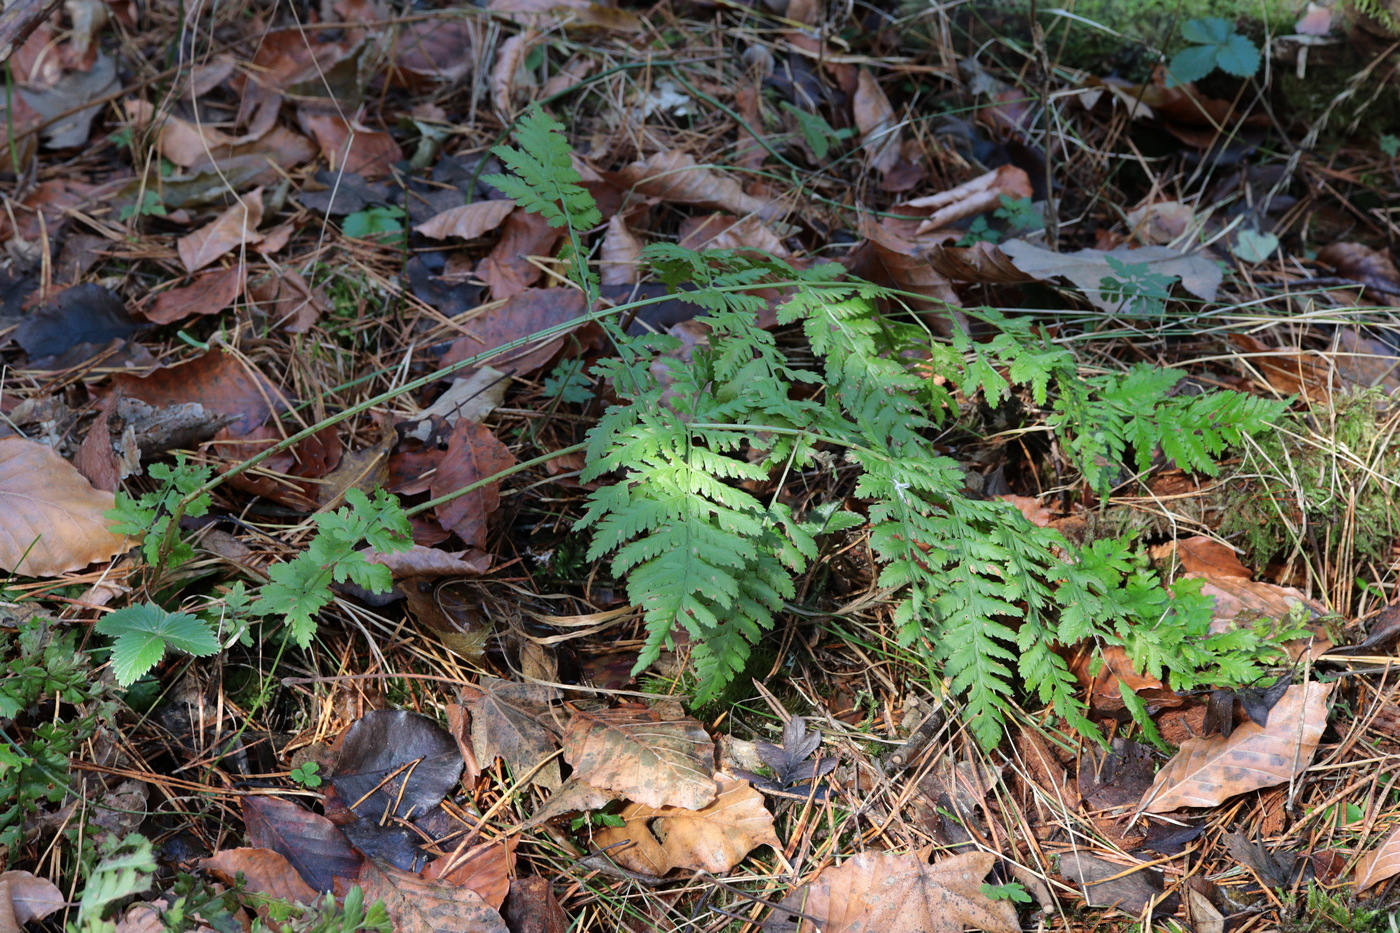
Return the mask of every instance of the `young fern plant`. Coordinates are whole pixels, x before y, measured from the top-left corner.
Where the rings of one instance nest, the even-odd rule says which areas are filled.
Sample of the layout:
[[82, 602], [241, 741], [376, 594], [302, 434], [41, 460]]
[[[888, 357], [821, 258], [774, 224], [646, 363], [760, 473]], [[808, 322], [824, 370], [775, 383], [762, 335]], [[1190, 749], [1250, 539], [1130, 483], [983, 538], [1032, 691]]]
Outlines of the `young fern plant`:
[[[914, 324], [879, 314], [877, 305], [893, 296], [829, 263], [801, 270], [752, 252], [694, 251], [658, 243], [642, 257], [709, 328], [709, 340], [682, 363], [674, 337], [629, 337], [612, 328], [619, 355], [596, 366], [618, 397], [590, 433], [584, 480], [614, 479], [594, 491], [578, 527], [593, 530], [589, 559], [606, 558], [646, 620], [647, 640], [635, 670], [647, 668], [683, 629], [698, 679], [696, 702], [711, 700], [745, 667], [752, 647], [773, 625], [818, 551], [818, 534], [865, 523], [881, 569], [879, 583], [896, 593], [893, 614], [902, 644], [918, 650], [967, 704], [969, 726], [982, 744], [996, 745], [1014, 695], [1022, 684], [1077, 728], [1093, 736], [1074, 678], [1056, 647], [1091, 640], [1124, 647], [1140, 671], [1168, 677], [1176, 688], [1243, 682], [1258, 676], [1273, 653], [1266, 632], [1209, 636], [1210, 604], [1192, 581], [1168, 591], [1125, 542], [1109, 540], [1075, 547], [1053, 530], [1034, 527], [1008, 502], [968, 499], [960, 465], [939, 453], [929, 436], [957, 410], [954, 393], [927, 376], [936, 372], [964, 397], [981, 392], [995, 405], [1017, 384], [1026, 384], [1093, 487], [1104, 494], [1124, 459], [1143, 469], [1159, 440], [1165, 456], [1185, 469], [1214, 470], [1213, 454], [1244, 433], [1263, 430], [1280, 406], [1227, 393], [1183, 401], [1165, 395], [1176, 379], [1137, 371], [1081, 383], [1071, 354], [1038, 339], [1026, 324], [986, 313], [1002, 332], [988, 344], [938, 344]], [[522, 175], [502, 190], [521, 192], [521, 203], [571, 227], [571, 262], [583, 262], [576, 230], [598, 222], [592, 207], [568, 187], [576, 181], [559, 124], [535, 113], [521, 120], [520, 153], [502, 158]], [[742, 488], [813, 467], [835, 447], [859, 472], [853, 494], [865, 503], [865, 516], [830, 511], [819, 521]], [[801, 325], [821, 370], [795, 367], [756, 320], [767, 303], [758, 288], [785, 294], [776, 311], [781, 324]]]

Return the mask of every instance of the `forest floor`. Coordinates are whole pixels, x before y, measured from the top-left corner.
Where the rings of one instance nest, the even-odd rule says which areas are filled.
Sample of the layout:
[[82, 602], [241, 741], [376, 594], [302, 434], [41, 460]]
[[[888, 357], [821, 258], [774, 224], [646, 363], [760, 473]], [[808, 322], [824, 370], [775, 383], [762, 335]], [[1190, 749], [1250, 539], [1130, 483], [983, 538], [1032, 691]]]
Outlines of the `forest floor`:
[[[1400, 523], [1396, 391], [1400, 389], [1400, 129], [1394, 40], [1380, 23], [1310, 4], [1279, 34], [1205, 18], [1114, 41], [1074, 16], [983, 15], [993, 4], [895, 7], [788, 0], [609, 6], [585, 0], [494, 0], [469, 8], [359, 0], [174, 4], [71, 0], [44, 20], [36, 3], [5, 8], [0, 40], [31, 17], [7, 61], [0, 303], [0, 929], [86, 930], [851, 931], [1397, 931], [1400, 863]], [[820, 454], [821, 468], [731, 478], [730, 488], [810, 514], [830, 503], [856, 524], [829, 535], [720, 699], [693, 704], [692, 638], [656, 645], [623, 571], [578, 523], [606, 484], [584, 442], [619, 395], [594, 369], [628, 333], [663, 333], [676, 366], [695, 365], [720, 338], [685, 289], [668, 289], [648, 243], [771, 257], [799, 276], [830, 263], [880, 288], [879, 313], [977, 361], [1002, 320], [1071, 360], [1084, 387], [1151, 370], [1176, 374], [1151, 391], [1183, 403], [1224, 391], [1274, 403], [1275, 421], [1190, 470], [1165, 436], [1083, 455], [1093, 424], [1055, 425], [1058, 397], [1008, 365], [987, 369], [1009, 392], [977, 392], [895, 350], [947, 395], [950, 417], [922, 440], [964, 474], [968, 500], [1012, 503], [1027, 527], [1068, 548], [1122, 540], [1144, 580], [1199, 581], [1216, 632], [1295, 629], [1252, 682], [1195, 685], [1137, 670], [1111, 637], [1054, 646], [1091, 730], [1017, 686], [988, 730], [941, 668], [932, 629], [904, 638], [851, 455]], [[595, 220], [586, 230], [549, 224], [491, 184], [538, 111], [558, 119]], [[763, 281], [750, 290], [766, 340], [803, 368], [820, 355]]]

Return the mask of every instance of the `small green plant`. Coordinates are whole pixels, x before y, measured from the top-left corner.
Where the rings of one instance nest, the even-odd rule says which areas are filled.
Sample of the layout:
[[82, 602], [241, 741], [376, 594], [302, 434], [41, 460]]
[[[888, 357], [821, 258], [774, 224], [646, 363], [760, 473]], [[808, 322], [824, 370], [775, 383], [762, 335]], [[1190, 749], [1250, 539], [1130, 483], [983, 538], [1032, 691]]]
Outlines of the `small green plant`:
[[571, 404], [581, 404], [592, 400], [594, 396], [591, 379], [585, 371], [582, 362], [575, 359], [560, 361], [545, 379], [542, 385], [543, 394], [550, 398], [556, 398], [563, 402]]
[[342, 232], [349, 238], [373, 240], [388, 246], [401, 247], [408, 241], [404, 223], [408, 213], [401, 207], [396, 205], [372, 207], [347, 215], [342, 222]]
[[76, 631], [57, 633], [49, 622], [35, 615], [10, 632], [0, 630], [0, 869], [5, 868], [5, 856], [20, 851], [25, 821], [44, 805], [60, 802], [68, 791], [69, 757], [94, 734], [99, 722], [114, 715], [114, 706], [107, 696], [108, 687], [92, 677], [90, 659], [76, 648]]
[[994, 217], [1004, 222], [1005, 232], [993, 229], [984, 215], [978, 215], [972, 222], [964, 236], [958, 241], [957, 246], [970, 246], [977, 242], [998, 243], [1006, 235], [1015, 235], [1022, 232], [1042, 229], [1045, 222], [1029, 197], [1011, 198], [1003, 194], [1000, 199], [1000, 205], [993, 213]]
[[1105, 258], [1114, 275], [1102, 277], [1100, 281], [1100, 294], [1104, 299], [1119, 302], [1117, 312], [1132, 318], [1160, 317], [1165, 315], [1167, 302], [1171, 299], [1171, 286], [1178, 280], [1176, 276], [1153, 272], [1147, 263], [1126, 263], [1111, 255]]
[[144, 603], [122, 608], [109, 613], [96, 623], [94, 631], [114, 638], [111, 660], [114, 674], [121, 686], [129, 686], [157, 665], [169, 647], [198, 657], [211, 656], [219, 650], [219, 643], [208, 623], [194, 616], [180, 612], [170, 612], [154, 604]]
[[[185, 496], [195, 493], [213, 476], [212, 466], [189, 464], [183, 454], [176, 454], [175, 464], [155, 463], [148, 468], [149, 475], [160, 483], [157, 488], [134, 499], [122, 490], [115, 493], [115, 507], [107, 512], [112, 532], [143, 538], [142, 551], [148, 565], [176, 567], [195, 557], [193, 548], [172, 534], [172, 522], [177, 521], [176, 506]], [[196, 497], [187, 504], [183, 514], [193, 518], [207, 514], [211, 499], [207, 493]], [[162, 555], [162, 547], [170, 550]]]
[[[1167, 589], [1126, 542], [1109, 540], [1074, 546], [1053, 530], [1034, 527], [1008, 502], [967, 498], [963, 472], [929, 438], [957, 412], [956, 396], [984, 395], [994, 406], [1022, 383], [1040, 406], [1054, 405], [1050, 425], [1098, 492], [1109, 488], [1113, 459], [1145, 467], [1159, 444], [1167, 458], [1187, 469], [1212, 470], [1225, 445], [1266, 428], [1283, 405], [1227, 392], [1186, 400], [1166, 395], [1180, 375], [1143, 368], [1084, 382], [1069, 351], [1044, 341], [1025, 323], [981, 312], [1002, 333], [985, 345], [960, 335], [951, 346], [934, 341], [915, 321], [881, 314], [878, 304], [894, 296], [829, 264], [798, 270], [775, 259], [727, 250], [697, 252], [662, 242], [645, 248], [644, 259], [679, 298], [697, 305], [710, 339], [682, 365], [674, 337], [609, 332], [619, 353], [595, 367], [618, 397], [590, 433], [584, 481], [599, 483], [578, 526], [593, 530], [589, 559], [606, 557], [644, 617], [648, 633], [635, 672], [655, 662], [678, 628], [689, 634], [698, 705], [708, 701], [744, 669], [752, 647], [774, 624], [819, 550], [819, 536], [864, 524], [881, 569], [878, 582], [896, 595], [893, 616], [901, 645], [920, 653], [965, 701], [969, 726], [984, 746], [996, 745], [1017, 680], [1085, 734], [1097, 734], [1084, 715], [1076, 680], [1053, 646], [1090, 640], [1124, 647], [1137, 668], [1182, 688], [1258, 677], [1275, 651], [1255, 631], [1209, 634], [1210, 604], [1192, 581]], [[560, 125], [535, 111], [521, 120], [520, 151], [501, 157], [522, 176], [501, 188], [571, 232], [571, 254], [580, 285], [594, 281], [584, 263], [576, 229], [598, 222], [595, 208], [576, 185]], [[805, 516], [748, 489], [817, 465], [824, 447], [840, 448], [858, 477], [852, 495], [865, 503], [866, 515], [816, 510]], [[767, 304], [758, 289], [782, 290], [777, 320], [802, 329], [816, 361], [814, 368], [795, 365], [755, 321]]]
[[135, 832], [121, 838], [112, 837], [101, 844], [99, 852], [100, 859], [86, 881], [78, 907], [76, 920], [67, 926], [68, 933], [113, 933], [118, 928], [107, 916], [125, 900], [149, 890], [157, 867], [150, 841]]
[[1217, 69], [1235, 77], [1248, 78], [1256, 73], [1262, 61], [1259, 50], [1250, 39], [1238, 33], [1234, 24], [1227, 20], [1213, 17], [1187, 20], [1181, 30], [1182, 39], [1191, 44], [1174, 55], [1168, 68], [1169, 84], [1173, 85], [1199, 81]]
[[825, 161], [833, 146], [853, 137], [856, 129], [849, 127], [838, 129], [834, 128], [819, 114], [805, 111], [786, 101], [780, 103], [781, 108], [795, 118], [806, 142], [814, 157], [820, 162]]
[[[221, 601], [229, 616], [201, 618], [148, 603], [129, 606], [106, 615], [94, 629], [114, 638], [112, 660], [114, 673], [121, 686], [129, 686], [157, 665], [169, 647], [201, 657], [218, 651], [217, 631], [221, 620], [241, 625], [246, 615], [283, 617], [289, 638], [303, 648], [309, 647], [316, 630], [315, 616], [333, 600], [332, 583], [350, 582], [372, 592], [385, 592], [393, 586], [392, 573], [386, 566], [370, 563], [358, 549], [365, 542], [382, 552], [404, 551], [412, 546], [411, 526], [397, 500], [380, 489], [372, 500], [353, 486], [345, 492], [347, 508], [314, 516], [318, 531], [305, 550], [288, 561], [273, 565], [268, 571], [270, 579], [253, 598], [239, 582]], [[247, 629], [234, 629], [243, 638]], [[127, 510], [135, 509], [128, 499]]]
[[139, 202], [123, 205], [119, 212], [119, 220], [124, 222], [138, 216], [153, 216], [162, 217], [167, 216], [168, 212], [160, 192], [154, 188], [147, 188], [142, 191]]
[[1383, 153], [1389, 157], [1394, 158], [1400, 153], [1400, 136], [1392, 134], [1383, 134], [1379, 140], [1379, 145]]
[[619, 815], [599, 810], [585, 812], [574, 818], [570, 824], [572, 831], [578, 832], [586, 826], [590, 829], [601, 827], [607, 827], [620, 828], [626, 825], [624, 818]]
[[996, 885], [985, 883], [981, 885], [981, 894], [992, 900], [1008, 900], [1018, 904], [1030, 904], [1033, 899], [1021, 884], [1016, 882], [1009, 882], [1004, 884]]
[[289, 774], [290, 779], [302, 786], [313, 789], [318, 787], [323, 783], [323, 779], [318, 773], [320, 766], [317, 762], [309, 761], [292, 770]]
[[378, 489], [373, 500], [352, 486], [345, 493], [347, 507], [314, 516], [318, 531], [306, 549], [292, 559], [269, 568], [270, 581], [262, 587], [252, 610], [260, 615], [281, 615], [285, 620], [290, 638], [302, 648], [308, 648], [316, 631], [315, 616], [332, 601], [331, 582], [349, 582], [375, 593], [387, 592], [393, 585], [392, 572], [384, 565], [370, 563], [358, 549], [364, 542], [384, 553], [408, 550], [412, 545], [412, 528], [396, 498]]

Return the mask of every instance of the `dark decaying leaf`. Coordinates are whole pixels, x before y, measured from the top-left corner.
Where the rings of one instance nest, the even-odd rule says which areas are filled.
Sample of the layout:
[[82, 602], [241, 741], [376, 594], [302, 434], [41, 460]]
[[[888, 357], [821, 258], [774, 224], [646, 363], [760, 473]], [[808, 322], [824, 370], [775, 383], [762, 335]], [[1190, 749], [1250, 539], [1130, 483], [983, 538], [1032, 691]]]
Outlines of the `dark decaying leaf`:
[[[523, 289], [502, 304], [475, 317], [464, 326], [467, 334], [453, 342], [440, 363], [444, 366], [475, 356], [580, 318], [584, 312], [584, 301], [581, 293], [573, 288]], [[487, 361], [492, 368], [513, 376], [528, 376], [539, 370], [552, 360], [566, 344], [567, 335], [558, 335], [551, 338], [509, 349]], [[468, 373], [462, 372], [457, 375], [464, 378]]]
[[1061, 856], [1059, 869], [1064, 877], [1081, 885], [1081, 891], [1088, 905], [1098, 907], [1115, 907], [1133, 916], [1139, 915], [1150, 905], [1154, 905], [1154, 911], [1169, 914], [1175, 910], [1177, 895], [1163, 901], [1164, 882], [1161, 871], [1145, 867], [1133, 871], [1133, 866], [1110, 862], [1079, 852], [1072, 852]]
[[388, 816], [407, 818], [418, 816], [439, 805], [460, 779], [464, 764], [456, 743], [446, 731], [426, 716], [402, 710], [370, 711], [351, 727], [346, 734], [333, 784], [347, 805], [363, 819], [380, 820]]
[[1262, 842], [1239, 832], [1230, 832], [1222, 837], [1225, 846], [1232, 858], [1254, 871], [1261, 881], [1273, 888], [1288, 888], [1296, 882], [1301, 874], [1311, 870], [1311, 862], [1293, 853], [1271, 850]]
[[231, 418], [227, 431], [234, 436], [246, 435], [262, 424], [280, 407], [275, 389], [262, 375], [232, 354], [217, 348], [183, 363], [157, 369], [143, 376], [122, 373], [113, 377], [111, 392], [113, 396], [139, 399], [155, 407], [192, 402], [199, 402], [209, 411]]
[[822, 758], [808, 760], [821, 744], [820, 733], [807, 732], [805, 722], [801, 717], [792, 716], [784, 724], [782, 746], [764, 742], [755, 743], [758, 755], [774, 772], [775, 780], [745, 771], [736, 771], [735, 775], [753, 783], [757, 789], [771, 792], [806, 795], [811, 794], [816, 801], [825, 801], [827, 793], [826, 787], [810, 786], [835, 768], [838, 762], [837, 758]]
[[325, 893], [331, 891], [335, 877], [354, 878], [364, 860], [352, 847], [342, 832], [327, 818], [304, 809], [289, 801], [267, 796], [245, 796], [240, 799], [249, 841], [253, 846], [270, 849], [284, 856], [305, 882], [315, 891]]
[[[131, 317], [122, 299], [109, 289], [98, 284], [82, 284], [66, 289], [47, 301], [20, 324], [14, 335], [15, 339], [31, 357], [31, 363], [48, 360], [65, 365], [79, 363], [96, 354], [113, 340], [128, 338], [148, 325]], [[77, 349], [81, 353], [69, 354]]]
[[554, 893], [549, 879], [539, 876], [529, 876], [512, 880], [508, 897], [504, 905], [503, 912], [506, 920], [513, 933], [565, 933], [569, 928], [568, 918]]

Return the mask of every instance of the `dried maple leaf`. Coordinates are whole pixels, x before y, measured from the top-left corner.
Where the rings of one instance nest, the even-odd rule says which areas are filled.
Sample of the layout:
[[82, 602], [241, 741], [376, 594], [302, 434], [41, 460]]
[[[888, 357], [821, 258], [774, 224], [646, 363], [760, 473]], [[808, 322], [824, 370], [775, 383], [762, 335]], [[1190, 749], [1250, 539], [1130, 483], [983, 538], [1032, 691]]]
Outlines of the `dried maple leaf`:
[[699, 722], [692, 719], [665, 720], [659, 712], [636, 705], [595, 712], [578, 712], [568, 726], [564, 740], [564, 755], [580, 780], [652, 807], [676, 806], [699, 811], [715, 799], [717, 791], [714, 773], [714, 744]]
[[798, 933], [865, 933], [878, 930], [882, 933], [961, 933], [967, 927], [991, 933], [1019, 933], [1020, 927], [1014, 908], [1007, 901], [994, 901], [981, 892], [983, 880], [996, 862], [997, 855], [981, 852], [963, 853], [930, 865], [921, 855], [864, 851], [836, 867], [823, 868], [814, 881], [786, 896], [774, 914], [780, 918], [785, 910], [800, 911]]
[[1163, 767], [1140, 804], [1140, 810], [1159, 814], [1186, 807], [1214, 807], [1233, 795], [1289, 782], [1310, 765], [1327, 722], [1327, 701], [1334, 684], [1310, 683], [1289, 687], [1270, 715], [1268, 727], [1249, 722], [1237, 727], [1228, 738], [1220, 735], [1183, 741], [1177, 755]]
[[730, 871], [753, 849], [761, 845], [782, 846], [773, 828], [773, 818], [763, 805], [762, 796], [744, 781], [728, 780], [718, 776], [719, 792], [710, 804], [699, 810], [670, 807], [657, 808], [632, 803], [619, 814], [626, 824], [622, 827], [607, 827], [594, 833], [598, 847], [607, 848], [623, 842], [633, 845], [609, 849], [610, 856], [627, 868], [657, 876], [663, 875], [675, 867], [722, 873]]

